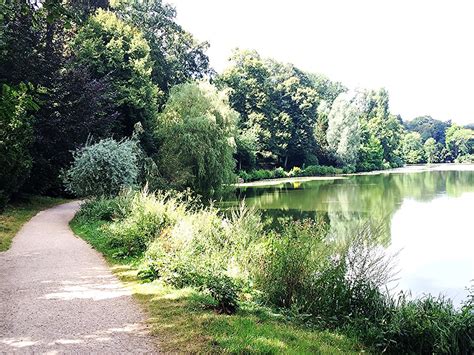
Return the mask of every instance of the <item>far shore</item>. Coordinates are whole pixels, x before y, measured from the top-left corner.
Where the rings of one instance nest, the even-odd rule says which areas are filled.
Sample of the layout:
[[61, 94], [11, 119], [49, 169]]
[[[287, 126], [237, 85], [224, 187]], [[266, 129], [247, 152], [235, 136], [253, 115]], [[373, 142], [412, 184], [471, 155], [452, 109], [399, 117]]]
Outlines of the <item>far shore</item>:
[[408, 165], [403, 167], [391, 169], [347, 174], [343, 174], [328, 176], [291, 177], [272, 179], [267, 179], [250, 182], [233, 184], [234, 187], [253, 187], [277, 185], [286, 183], [303, 182], [318, 180], [327, 180], [344, 179], [351, 176], [368, 175], [390, 174], [407, 173], [417, 173], [429, 171], [474, 171], [474, 164], [456, 163], [439, 163], [435, 164], [426, 164]]

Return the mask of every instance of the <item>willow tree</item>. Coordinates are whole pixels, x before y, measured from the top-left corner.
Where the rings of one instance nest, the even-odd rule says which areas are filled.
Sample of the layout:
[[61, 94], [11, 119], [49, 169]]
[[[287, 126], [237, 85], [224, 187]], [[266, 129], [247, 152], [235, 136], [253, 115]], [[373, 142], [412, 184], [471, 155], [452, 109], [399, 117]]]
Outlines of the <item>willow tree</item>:
[[162, 113], [158, 117], [156, 124], [156, 132], [159, 143], [159, 153], [155, 158], [161, 173], [172, 186], [180, 189], [188, 187], [205, 196], [210, 196], [220, 191], [225, 185], [234, 181], [233, 173], [235, 165], [234, 157], [236, 126], [239, 117], [237, 112], [230, 108], [226, 93], [217, 91], [215, 87], [205, 82], [180, 84], [171, 89], [169, 98]]
[[360, 93], [351, 93], [343, 93], [339, 95], [334, 102], [328, 116], [328, 120], [327, 139], [329, 151], [333, 156], [338, 164], [342, 166], [350, 166], [354, 167], [357, 162], [360, 148], [360, 125], [359, 121], [364, 109], [361, 104], [361, 97]]

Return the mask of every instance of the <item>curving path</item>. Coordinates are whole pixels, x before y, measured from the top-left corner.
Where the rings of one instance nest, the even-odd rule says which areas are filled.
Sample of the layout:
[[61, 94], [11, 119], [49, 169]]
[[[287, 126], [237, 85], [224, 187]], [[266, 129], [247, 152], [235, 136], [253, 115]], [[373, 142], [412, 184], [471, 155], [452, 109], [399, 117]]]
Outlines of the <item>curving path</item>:
[[79, 202], [71, 202], [41, 212], [26, 223], [17, 235], [10, 250], [0, 254], [0, 354], [16, 352], [23, 353], [157, 353], [157, 346], [149, 334], [144, 321], [145, 317], [132, 298], [131, 294], [112, 274], [101, 256], [82, 240], [76, 237], [69, 228], [68, 223], [79, 207]]

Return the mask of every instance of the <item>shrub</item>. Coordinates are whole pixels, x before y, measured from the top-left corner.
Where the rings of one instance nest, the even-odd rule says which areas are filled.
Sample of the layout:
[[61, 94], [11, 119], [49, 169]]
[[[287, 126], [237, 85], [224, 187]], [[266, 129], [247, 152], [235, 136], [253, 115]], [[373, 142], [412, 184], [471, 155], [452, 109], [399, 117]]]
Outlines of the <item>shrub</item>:
[[84, 204], [81, 216], [114, 220], [104, 226], [102, 233], [109, 238], [111, 250], [119, 250], [119, 256], [143, 256], [140, 277], [150, 280], [159, 279], [175, 287], [194, 287], [211, 295], [217, 312], [231, 314], [237, 310], [243, 289], [251, 291], [246, 297], [255, 297], [273, 307], [281, 307], [315, 325], [336, 328], [357, 337], [376, 352], [399, 353], [453, 353], [468, 354], [472, 347], [474, 323], [474, 289], [470, 289], [470, 296], [460, 311], [456, 310], [450, 302], [442, 298], [427, 297], [417, 300], [409, 300], [403, 293], [397, 300], [382, 289], [393, 277], [392, 260], [378, 243], [384, 230], [384, 224], [365, 223], [344, 239], [332, 235], [327, 225], [321, 222], [309, 220], [283, 222], [281, 230], [266, 230], [260, 216], [242, 205], [223, 216], [214, 206], [203, 207], [187, 194], [163, 193], [151, 194], [144, 192], [123, 194], [114, 199], [97, 199]]
[[257, 288], [262, 291], [266, 300], [275, 305], [282, 307], [300, 306], [303, 302], [304, 293], [310, 278], [318, 268], [320, 257], [319, 253], [322, 245], [322, 236], [319, 229], [315, 227], [311, 221], [307, 220], [303, 222], [290, 223], [283, 226], [282, 234], [270, 233], [268, 237], [262, 240], [261, 244], [253, 250], [254, 262], [251, 266], [251, 275]]
[[269, 170], [259, 169], [261, 170], [258, 170], [252, 171], [252, 176], [253, 174], [252, 180], [258, 180], [269, 179], [273, 178], [273, 175], [271, 171]]
[[78, 150], [74, 153], [74, 160], [72, 165], [64, 174], [63, 179], [67, 190], [80, 197], [109, 196], [117, 195], [121, 190], [135, 186], [139, 171], [137, 161], [137, 144], [135, 140], [123, 140], [119, 142], [112, 139], [106, 139], [94, 144], [87, 143], [85, 147]]
[[131, 201], [133, 196], [131, 191], [124, 191], [115, 198], [99, 197], [94, 199], [88, 200], [81, 205], [81, 208], [77, 215], [77, 218], [81, 218], [85, 220], [94, 221], [111, 221], [114, 219], [122, 219], [130, 213], [130, 209]]
[[455, 162], [458, 163], [474, 163], [474, 154], [469, 154], [467, 155], [462, 155], [455, 159]]
[[286, 174], [283, 168], [282, 167], [278, 167], [273, 170], [272, 174], [274, 178], [281, 178], [286, 177]]
[[105, 231], [110, 239], [110, 245], [121, 250], [121, 256], [135, 256], [140, 255], [147, 249], [148, 245], [168, 227], [175, 225], [178, 219], [185, 214], [186, 206], [181, 200], [185, 197], [178, 194], [174, 196], [170, 193], [162, 193], [150, 194], [145, 190], [141, 192], [134, 194], [128, 207], [129, 211], [124, 218], [113, 222], [105, 227]]
[[201, 288], [209, 292], [211, 296], [217, 303], [217, 309], [220, 313], [233, 314], [238, 308], [239, 293], [242, 289], [233, 278], [221, 273], [210, 273], [203, 278], [203, 283]]
[[289, 171], [288, 176], [292, 177], [296, 177], [301, 176], [302, 170], [302, 169], [298, 167], [294, 167]]
[[239, 178], [241, 178], [244, 182], [248, 182], [251, 181], [251, 174], [250, 174], [243, 170], [240, 170], [238, 174]]

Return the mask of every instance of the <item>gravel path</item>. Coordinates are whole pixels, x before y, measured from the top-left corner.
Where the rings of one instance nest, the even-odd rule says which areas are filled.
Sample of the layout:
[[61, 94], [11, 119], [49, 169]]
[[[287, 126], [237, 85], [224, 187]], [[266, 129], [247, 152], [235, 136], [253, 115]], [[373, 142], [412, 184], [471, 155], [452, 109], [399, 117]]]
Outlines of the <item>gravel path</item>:
[[71, 202], [41, 212], [30, 220], [17, 235], [10, 250], [0, 254], [0, 354], [16, 352], [23, 353], [156, 353], [157, 345], [149, 335], [144, 321], [145, 317], [132, 298], [130, 291], [123, 287], [104, 262], [103, 258], [86, 243], [75, 236], [69, 228], [68, 223], [79, 207], [79, 202]]

